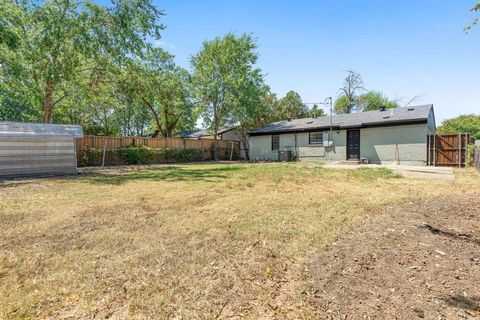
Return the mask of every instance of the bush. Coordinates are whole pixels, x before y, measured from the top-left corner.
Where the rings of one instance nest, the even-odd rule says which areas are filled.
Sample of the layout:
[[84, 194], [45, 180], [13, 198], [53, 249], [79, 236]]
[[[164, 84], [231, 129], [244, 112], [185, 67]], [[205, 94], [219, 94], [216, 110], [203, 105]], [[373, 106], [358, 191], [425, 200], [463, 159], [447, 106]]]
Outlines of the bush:
[[124, 164], [134, 165], [139, 164], [146, 164], [151, 163], [152, 157], [153, 159], [154, 154], [151, 149], [145, 147], [139, 146], [141, 147], [129, 147], [117, 149], [116, 152], [119, 154], [120, 158]]
[[[166, 148], [158, 149], [152, 149], [142, 146], [131, 146], [123, 148], [106, 150], [105, 163], [107, 165], [127, 165], [150, 164], [173, 162], [189, 162], [202, 160], [202, 151], [195, 149], [170, 149]], [[82, 152], [81, 158], [79, 166], [98, 166], [102, 164], [103, 156], [103, 149], [90, 149]]]
[[[208, 150], [192, 149], [171, 149], [167, 148], [153, 149], [143, 146], [137, 146], [133, 145], [127, 147], [116, 149], [107, 149], [105, 157], [105, 165], [111, 166], [114, 165], [127, 165], [150, 164], [200, 161], [213, 159], [213, 151], [211, 149], [212, 155], [209, 159], [207, 154], [205, 160], [201, 153]], [[103, 159], [103, 149], [80, 150], [80, 154], [78, 166], [101, 166]], [[219, 149], [219, 159], [230, 159], [230, 149]], [[232, 159], [238, 159], [238, 153], [235, 149]]]
[[474, 166], [474, 158], [475, 148], [478, 148], [478, 146], [471, 144], [467, 146], [467, 155], [466, 166], [470, 167]]

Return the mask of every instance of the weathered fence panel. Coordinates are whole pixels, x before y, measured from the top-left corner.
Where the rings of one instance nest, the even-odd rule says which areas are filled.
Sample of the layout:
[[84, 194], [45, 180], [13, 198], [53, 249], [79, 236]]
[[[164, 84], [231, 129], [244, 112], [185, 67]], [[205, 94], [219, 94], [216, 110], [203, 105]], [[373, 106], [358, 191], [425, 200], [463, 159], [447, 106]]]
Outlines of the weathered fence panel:
[[[154, 163], [175, 162], [171, 154], [175, 152], [171, 150], [185, 150], [189, 151], [189, 158], [193, 161], [205, 161], [214, 160], [214, 153], [215, 141], [210, 139], [201, 139], [197, 140], [178, 138], [159, 138], [137, 137], [116, 137], [94, 136], [83, 136], [85, 137], [76, 139], [76, 153], [79, 166], [98, 166], [103, 164], [103, 151], [105, 148], [105, 165], [117, 165], [124, 164], [114, 150], [137, 146], [144, 146], [151, 149], [158, 150], [170, 150], [171, 152], [165, 152], [155, 157]], [[240, 145], [238, 141], [221, 140], [217, 140], [218, 160], [237, 160], [240, 152]]]
[[479, 171], [480, 169], [480, 147], [476, 147], [474, 150], [474, 165]]
[[427, 143], [427, 164], [431, 166], [465, 167], [467, 160], [467, 146], [470, 142], [470, 135], [467, 133], [462, 133], [458, 134], [437, 134], [428, 136]]

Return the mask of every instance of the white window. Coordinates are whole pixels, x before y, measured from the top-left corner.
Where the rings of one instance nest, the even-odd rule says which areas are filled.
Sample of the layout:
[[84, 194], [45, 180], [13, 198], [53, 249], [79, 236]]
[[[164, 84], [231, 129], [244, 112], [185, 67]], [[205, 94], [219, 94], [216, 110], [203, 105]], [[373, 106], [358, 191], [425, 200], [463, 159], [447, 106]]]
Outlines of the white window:
[[279, 140], [280, 136], [278, 135], [272, 135], [272, 141], [271, 145], [272, 151], [276, 151], [279, 150]]
[[309, 132], [309, 144], [322, 145], [323, 145], [323, 132], [321, 131], [317, 132]]
[[331, 136], [330, 131], [320, 131], [316, 132], [309, 132], [309, 144], [313, 145], [326, 146], [332, 146], [333, 144], [333, 140]]

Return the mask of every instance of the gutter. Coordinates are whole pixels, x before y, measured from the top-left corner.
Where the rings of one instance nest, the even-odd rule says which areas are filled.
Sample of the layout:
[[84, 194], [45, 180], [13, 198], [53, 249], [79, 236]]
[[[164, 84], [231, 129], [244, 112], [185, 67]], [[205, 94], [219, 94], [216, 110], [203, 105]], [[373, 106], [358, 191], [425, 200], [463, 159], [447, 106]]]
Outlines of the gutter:
[[333, 130], [350, 129], [368, 128], [377, 127], [384, 127], [404, 125], [423, 124], [428, 123], [428, 119], [424, 118], [420, 118], [418, 119], [414, 119], [402, 120], [383, 122], [377, 122], [363, 123], [355, 125], [346, 125], [344, 126], [340, 125], [326, 126], [310, 128], [289, 129], [285, 130], [254, 131], [247, 132], [251, 136], [255, 136], [276, 134], [295, 133], [308, 132], [312, 132], [322, 130], [326, 130], [332, 128]]

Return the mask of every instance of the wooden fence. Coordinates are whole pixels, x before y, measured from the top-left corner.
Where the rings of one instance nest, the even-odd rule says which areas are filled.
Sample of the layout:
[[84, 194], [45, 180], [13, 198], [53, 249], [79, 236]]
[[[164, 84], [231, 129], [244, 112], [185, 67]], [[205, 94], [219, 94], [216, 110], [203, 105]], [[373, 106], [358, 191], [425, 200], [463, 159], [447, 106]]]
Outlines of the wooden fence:
[[480, 146], [474, 149], [474, 167], [476, 167], [479, 171], [480, 169]]
[[[215, 141], [212, 139], [202, 139], [164, 138], [128, 137], [83, 136], [85, 137], [76, 139], [76, 146], [77, 162], [79, 166], [94, 166], [101, 165], [103, 161], [103, 149], [107, 150], [105, 162], [106, 165], [122, 164], [115, 160], [114, 151], [118, 149], [136, 146], [144, 146], [153, 149], [193, 150], [196, 150], [194, 161], [205, 161], [214, 160], [214, 153]], [[218, 160], [238, 160], [240, 151], [240, 143], [237, 141], [223, 140], [217, 140]], [[165, 159], [165, 162], [171, 162], [175, 159]]]
[[428, 136], [427, 143], [427, 164], [431, 166], [438, 166], [461, 167], [465, 166], [467, 161], [467, 146], [470, 142], [470, 135], [467, 133], [463, 133], [459, 134], [440, 134]]

